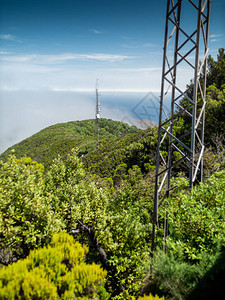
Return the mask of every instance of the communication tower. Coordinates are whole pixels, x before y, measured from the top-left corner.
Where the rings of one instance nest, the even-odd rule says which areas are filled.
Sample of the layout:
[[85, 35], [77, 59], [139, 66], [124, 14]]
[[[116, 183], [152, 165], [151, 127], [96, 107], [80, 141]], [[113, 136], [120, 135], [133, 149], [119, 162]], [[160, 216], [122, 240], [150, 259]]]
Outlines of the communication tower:
[[[167, 0], [167, 7], [164, 46], [161, 89], [157, 152], [153, 220], [152, 247], [152, 252], [154, 248], [155, 225], [158, 226], [158, 209], [164, 199], [169, 197], [170, 191], [176, 187], [171, 186], [171, 178], [174, 174], [174, 168], [181, 162], [186, 162], [189, 169], [189, 185], [191, 189], [195, 181], [202, 181], [203, 177], [204, 130], [206, 97], [206, 86], [207, 64], [210, 10], [211, 0]], [[182, 114], [186, 120], [189, 120], [190, 128], [184, 135], [180, 136], [174, 131], [175, 122]], [[183, 84], [182, 79], [184, 70], [193, 80], [193, 91], [191, 95], [182, 86]], [[170, 101], [170, 114], [168, 115], [164, 108], [166, 99]], [[174, 154], [179, 152], [180, 159], [176, 160]], [[165, 227], [168, 226], [165, 215]], [[165, 229], [164, 238], [166, 235], [166, 227]], [[181, 13], [185, 10], [185, 14]]]
[[99, 87], [99, 81], [100, 80], [96, 79], [96, 111], [95, 118], [96, 126], [95, 133], [96, 147], [98, 150], [99, 146], [99, 127], [100, 111], [99, 95], [98, 91]]

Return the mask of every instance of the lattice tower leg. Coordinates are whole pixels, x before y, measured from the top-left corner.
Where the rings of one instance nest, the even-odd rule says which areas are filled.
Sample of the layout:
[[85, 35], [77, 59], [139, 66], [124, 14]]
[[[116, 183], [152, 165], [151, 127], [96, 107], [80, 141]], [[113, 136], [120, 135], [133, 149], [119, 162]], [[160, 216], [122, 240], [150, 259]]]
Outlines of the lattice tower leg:
[[[171, 178], [175, 175], [174, 170], [180, 164], [187, 164], [189, 169], [189, 186], [192, 188], [196, 180], [203, 181], [204, 128], [205, 118], [206, 92], [206, 80], [208, 48], [209, 26], [210, 10], [211, 0], [188, 0], [184, 1], [180, 0], [167, 0], [167, 7], [163, 59], [161, 90], [157, 151], [153, 219], [152, 252], [154, 248], [155, 225], [158, 225], [158, 210], [164, 199], [169, 197], [170, 193], [175, 187], [171, 187]], [[189, 130], [181, 136], [173, 128], [181, 118], [185, 118], [190, 123]], [[193, 79], [193, 92], [190, 96], [190, 90], [184, 90], [182, 82], [182, 75], [184, 70], [190, 73], [190, 79]], [[170, 113], [169, 116], [164, 108], [165, 103], [170, 98]], [[195, 18], [196, 24], [190, 24], [189, 20]], [[181, 158], [177, 160], [174, 154], [178, 152]], [[182, 15], [182, 11], [185, 11], [185, 16]]]

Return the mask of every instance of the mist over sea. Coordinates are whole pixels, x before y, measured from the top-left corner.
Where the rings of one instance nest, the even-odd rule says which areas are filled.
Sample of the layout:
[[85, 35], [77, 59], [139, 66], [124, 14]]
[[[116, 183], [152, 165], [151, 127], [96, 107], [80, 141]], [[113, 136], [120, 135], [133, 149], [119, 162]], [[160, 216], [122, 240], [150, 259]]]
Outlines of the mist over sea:
[[[95, 91], [91, 92], [45, 91], [0, 91], [0, 154], [6, 150], [11, 146], [23, 140], [48, 126], [58, 123], [88, 119], [93, 119], [95, 116], [95, 106], [96, 100]], [[130, 125], [134, 124], [133, 120], [136, 119], [158, 121], [159, 115], [159, 93], [152, 92], [148, 93], [144, 92], [103, 92], [99, 91], [99, 98], [101, 110], [100, 114], [101, 118], [108, 118], [129, 123]], [[169, 106], [166, 105], [167, 111]]]

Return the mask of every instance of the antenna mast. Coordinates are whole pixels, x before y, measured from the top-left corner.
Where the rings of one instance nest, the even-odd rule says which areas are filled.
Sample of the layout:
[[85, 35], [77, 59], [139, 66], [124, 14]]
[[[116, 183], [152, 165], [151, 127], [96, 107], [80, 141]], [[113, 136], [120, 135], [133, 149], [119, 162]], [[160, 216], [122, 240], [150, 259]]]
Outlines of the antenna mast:
[[[154, 248], [155, 225], [158, 225], [158, 209], [164, 199], [169, 197], [170, 191], [176, 187], [171, 187], [171, 178], [174, 174], [174, 167], [182, 161], [186, 161], [189, 167], [189, 185], [191, 189], [197, 178], [201, 182], [203, 178], [204, 127], [205, 119], [206, 91], [207, 60], [208, 50], [209, 24], [211, 0], [187, 0], [182, 2], [182, 0], [167, 0], [167, 8], [164, 47], [162, 74], [160, 106], [157, 155], [156, 162], [155, 188], [154, 201], [153, 221], [152, 244], [152, 253]], [[174, 130], [177, 121], [180, 116], [184, 116], [189, 122], [191, 129], [186, 131], [184, 135], [180, 136]], [[191, 95], [181, 87], [182, 79], [184, 69], [193, 79], [193, 91]], [[171, 110], [168, 116], [164, 107], [165, 98], [170, 96]], [[180, 154], [181, 158], [177, 161], [175, 160], [174, 151]], [[181, 8], [186, 9], [186, 19], [182, 17]], [[189, 18], [195, 18], [195, 23]], [[199, 55], [203, 53], [201, 60]], [[183, 106], [184, 100], [186, 104]]]
[[99, 147], [99, 127], [100, 111], [99, 95], [98, 93], [99, 85], [99, 81], [100, 80], [96, 79], [96, 115], [95, 113], [96, 126], [95, 132], [96, 146], [97, 150]]

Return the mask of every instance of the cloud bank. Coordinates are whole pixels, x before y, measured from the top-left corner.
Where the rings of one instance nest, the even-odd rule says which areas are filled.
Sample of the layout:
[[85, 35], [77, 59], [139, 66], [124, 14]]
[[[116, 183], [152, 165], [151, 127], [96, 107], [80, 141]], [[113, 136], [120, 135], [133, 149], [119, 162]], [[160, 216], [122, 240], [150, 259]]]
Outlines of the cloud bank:
[[[66, 53], [49, 55], [33, 54], [10, 54], [6, 51], [2, 51], [0, 56], [1, 60], [0, 81], [0, 90], [7, 90], [69, 90], [67, 91], [76, 90], [93, 90], [96, 78], [100, 79], [102, 90], [158, 90], [160, 85], [160, 78], [161, 68], [157, 67], [152, 68], [138, 67], [131, 67], [138, 58], [133, 56], [117, 54], [99, 53]], [[125, 61], [132, 61], [129, 65]]]
[[1, 59], [2, 62], [14, 62], [23, 63], [30, 62], [36, 64], [59, 64], [64, 63], [70, 61], [85, 61], [89, 60], [102, 61], [111, 62], [122, 61], [126, 59], [131, 59], [136, 57], [132, 56], [131, 56], [112, 54], [97, 53], [89, 54], [67, 53], [62, 53], [64, 54], [51, 55], [31, 54], [17, 55], [3, 56]]

